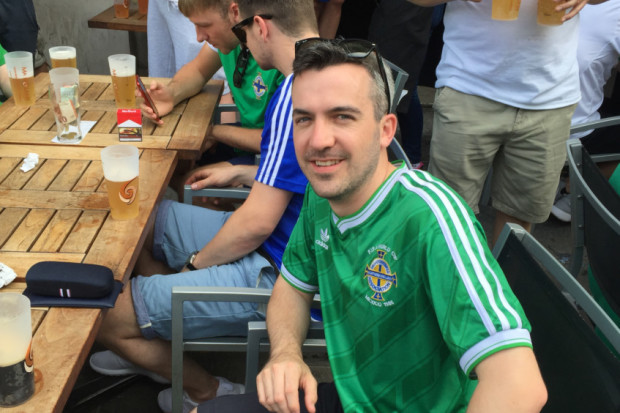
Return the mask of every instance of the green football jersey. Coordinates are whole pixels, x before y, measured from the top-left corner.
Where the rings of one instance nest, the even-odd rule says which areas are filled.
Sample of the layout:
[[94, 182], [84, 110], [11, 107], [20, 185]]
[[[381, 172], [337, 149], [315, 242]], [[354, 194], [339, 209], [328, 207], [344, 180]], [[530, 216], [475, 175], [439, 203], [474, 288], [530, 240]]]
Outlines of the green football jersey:
[[284, 80], [284, 76], [278, 71], [274, 69], [270, 70], [264, 70], [260, 68], [250, 53], [243, 81], [240, 88], [235, 87], [233, 83], [235, 67], [237, 58], [241, 52], [240, 46], [238, 46], [226, 55], [218, 51], [230, 89], [236, 105], [239, 109], [242, 126], [249, 128], [262, 128], [264, 124], [264, 117], [265, 111], [271, 97], [276, 90], [280, 83]]
[[344, 410], [348, 412], [464, 412], [476, 382], [469, 377], [478, 362], [498, 351], [515, 346], [531, 346], [530, 325], [489, 249], [481, 226], [459, 196], [442, 182], [423, 171], [409, 171], [402, 166], [396, 169], [361, 209], [350, 216], [337, 217], [326, 200], [319, 197], [308, 187], [302, 211], [284, 254], [281, 274], [290, 284], [303, 291], [313, 293], [320, 291], [330, 365]]

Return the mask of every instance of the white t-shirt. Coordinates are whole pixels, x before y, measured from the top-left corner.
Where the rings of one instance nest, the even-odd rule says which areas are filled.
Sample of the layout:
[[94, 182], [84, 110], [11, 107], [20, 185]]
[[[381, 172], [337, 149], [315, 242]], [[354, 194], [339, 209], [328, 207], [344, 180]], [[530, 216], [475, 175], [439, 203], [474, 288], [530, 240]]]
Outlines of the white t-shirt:
[[[604, 85], [610, 77], [612, 69], [618, 62], [620, 55], [620, 1], [612, 0], [598, 5], [588, 5], [580, 12], [581, 22], [577, 55], [579, 66], [582, 98], [579, 102], [572, 119], [572, 126], [593, 121], [600, 119], [599, 109], [604, 99]], [[589, 134], [592, 130], [572, 134], [570, 138], [580, 138]]]
[[560, 108], [576, 103], [580, 97], [576, 55], [579, 20], [578, 16], [559, 26], [543, 26], [536, 23], [537, 0], [522, 0], [518, 19], [513, 21], [497, 21], [491, 19], [491, 0], [483, 0], [479, 3], [468, 1], [454, 1], [447, 4], [444, 20], [445, 30], [442, 58], [437, 68], [437, 87], [447, 86], [463, 93], [480, 96], [518, 108], [539, 110]]

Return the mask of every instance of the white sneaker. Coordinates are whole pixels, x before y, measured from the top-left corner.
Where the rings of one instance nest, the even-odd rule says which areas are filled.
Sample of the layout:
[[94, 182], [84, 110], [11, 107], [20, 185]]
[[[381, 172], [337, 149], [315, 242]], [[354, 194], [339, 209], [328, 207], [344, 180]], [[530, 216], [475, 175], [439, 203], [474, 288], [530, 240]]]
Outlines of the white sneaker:
[[109, 350], [94, 353], [90, 358], [89, 362], [92, 369], [97, 372], [104, 375], [113, 376], [136, 374], [144, 375], [156, 382], [163, 384], [169, 384], [170, 381], [161, 376], [140, 367], [126, 360]]
[[[216, 377], [219, 381], [219, 385], [216, 393], [216, 397], [227, 395], [245, 394], [245, 389], [244, 385], [230, 382], [230, 381], [222, 377]], [[158, 395], [158, 404], [161, 410], [166, 413], [170, 413], [172, 410], [172, 388], [162, 390]], [[193, 408], [197, 407], [199, 403], [191, 399], [185, 391], [183, 393], [183, 413], [189, 413]]]
[[570, 194], [562, 190], [559, 195], [551, 210], [551, 214], [561, 221], [566, 222], [571, 222], [571, 198]]

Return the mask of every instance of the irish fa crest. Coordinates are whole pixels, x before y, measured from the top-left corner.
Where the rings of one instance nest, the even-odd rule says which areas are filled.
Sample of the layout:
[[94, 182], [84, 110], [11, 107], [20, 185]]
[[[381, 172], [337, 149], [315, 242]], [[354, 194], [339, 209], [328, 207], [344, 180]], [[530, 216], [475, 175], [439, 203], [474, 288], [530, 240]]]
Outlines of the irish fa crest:
[[377, 301], [384, 301], [383, 294], [390, 290], [391, 286], [396, 286], [397, 282], [397, 278], [396, 273], [392, 273], [389, 265], [385, 259], [386, 251], [377, 249], [377, 253], [378, 257], [373, 259], [371, 263], [366, 268], [364, 275], [370, 288], [374, 293], [371, 298]]
[[252, 83], [253, 88], [256, 98], [259, 99], [267, 92], [267, 86], [266, 86], [261, 74], [259, 72]]

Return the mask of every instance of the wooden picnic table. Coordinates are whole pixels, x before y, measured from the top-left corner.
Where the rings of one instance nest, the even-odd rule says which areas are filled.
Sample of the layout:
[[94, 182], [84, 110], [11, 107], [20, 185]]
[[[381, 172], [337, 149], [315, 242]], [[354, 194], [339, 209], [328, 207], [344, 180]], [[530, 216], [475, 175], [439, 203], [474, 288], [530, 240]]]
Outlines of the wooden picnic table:
[[129, 17], [125, 19], [115, 17], [114, 11], [114, 7], [112, 6], [99, 14], [88, 20], [88, 28], [95, 28], [117, 30], [121, 30], [131, 32], [147, 32], [147, 16], [143, 14], [139, 13], [137, 9], [130, 9]]
[[[131, 142], [141, 149], [165, 149], [177, 151], [181, 160], [195, 161], [212, 143], [207, 137], [212, 125], [213, 115], [219, 101], [223, 87], [223, 80], [211, 80], [205, 87], [202, 92], [178, 104], [171, 113], [164, 117], [164, 125], [160, 126], [143, 117], [143, 142]], [[34, 105], [27, 107], [16, 106], [12, 97], [0, 106], [0, 143], [59, 146], [51, 141], [56, 134], [56, 125], [47, 93], [49, 82], [49, 73], [40, 73], [35, 79], [35, 91], [37, 99]], [[96, 121], [95, 125], [78, 146], [103, 147], [118, 143], [116, 108], [110, 75], [82, 75], [80, 77], [80, 108], [83, 121]], [[161, 82], [167, 83], [170, 79], [156, 78]], [[151, 83], [152, 78], [144, 78], [145, 84]]]
[[[177, 152], [168, 150], [156, 149], [144, 149], [140, 151], [139, 216], [132, 220], [118, 221], [111, 218], [100, 158], [100, 149], [80, 146], [0, 144], [0, 261], [13, 269], [18, 278], [8, 286], [0, 289], [0, 293], [9, 291], [20, 292], [25, 289], [25, 273], [35, 263], [48, 260], [105, 265], [113, 271], [115, 279], [125, 283], [128, 279], [147, 235], [147, 229], [155, 218], [156, 205], [160, 201], [177, 162]], [[35, 393], [25, 404], [0, 410], [9, 412], [61, 412], [65, 404], [97, 334], [104, 313], [101, 309], [56, 307], [48, 308], [32, 308], [33, 345], [35, 376]], [[27, 172], [20, 170], [23, 159], [31, 152], [39, 154], [40, 160], [34, 169]]]

